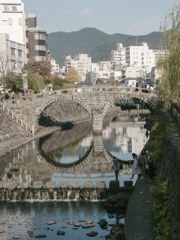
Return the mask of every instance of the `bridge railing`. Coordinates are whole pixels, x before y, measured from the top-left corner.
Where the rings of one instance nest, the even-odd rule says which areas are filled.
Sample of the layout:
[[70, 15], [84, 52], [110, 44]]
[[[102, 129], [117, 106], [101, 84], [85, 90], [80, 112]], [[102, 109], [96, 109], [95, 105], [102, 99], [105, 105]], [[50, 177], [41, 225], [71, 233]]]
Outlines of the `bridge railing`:
[[53, 94], [70, 94], [72, 95], [81, 93], [96, 92], [117, 93], [121, 93], [121, 92], [125, 93], [129, 93], [136, 92], [144, 94], [151, 94], [158, 95], [158, 91], [153, 89], [141, 88], [133, 87], [119, 86], [101, 85], [97, 85], [93, 86], [84, 86], [80, 88], [76, 88], [64, 89], [51, 92], [50, 91], [51, 96]]

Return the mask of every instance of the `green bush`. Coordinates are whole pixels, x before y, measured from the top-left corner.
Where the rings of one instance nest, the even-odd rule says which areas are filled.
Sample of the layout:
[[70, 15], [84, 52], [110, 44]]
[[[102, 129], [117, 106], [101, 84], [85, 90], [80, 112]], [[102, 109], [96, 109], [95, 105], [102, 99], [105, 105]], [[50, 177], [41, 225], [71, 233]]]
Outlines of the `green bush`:
[[153, 202], [154, 216], [157, 223], [157, 235], [156, 240], [167, 240], [171, 239], [169, 237], [171, 223], [172, 219], [168, 211], [170, 203], [169, 194], [168, 182], [163, 180], [159, 178], [156, 179], [157, 185], [151, 187], [151, 191], [153, 196]]

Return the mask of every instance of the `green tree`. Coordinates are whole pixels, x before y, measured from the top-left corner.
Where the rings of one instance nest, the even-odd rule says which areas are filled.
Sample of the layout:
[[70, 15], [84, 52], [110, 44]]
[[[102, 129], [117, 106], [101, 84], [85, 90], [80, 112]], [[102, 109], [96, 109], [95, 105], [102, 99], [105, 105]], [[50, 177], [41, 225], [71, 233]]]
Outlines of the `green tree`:
[[29, 83], [29, 88], [33, 89], [35, 93], [41, 92], [45, 87], [46, 86], [43, 79], [43, 76], [39, 74], [36, 72], [37, 73], [32, 73], [29, 77], [29, 81], [28, 85]]
[[80, 76], [75, 68], [72, 67], [70, 68], [69, 69], [65, 76], [67, 81], [71, 82], [69, 83], [73, 83], [77, 82], [77, 83], [82, 81], [81, 77]]
[[180, 98], [180, 43], [180, 3], [179, 5], [175, 5], [165, 18], [164, 23], [161, 29], [163, 33], [162, 50], [169, 50], [169, 53], [162, 62], [161, 66], [163, 69], [163, 71], [160, 85], [159, 86], [160, 93], [160, 97], [165, 100], [165, 106], [168, 110], [169, 109], [172, 103], [175, 102], [179, 102]]
[[9, 87], [12, 91], [16, 92], [19, 92], [23, 87], [23, 79], [21, 75], [9, 74], [8, 74], [6, 78], [6, 85], [8, 89]]

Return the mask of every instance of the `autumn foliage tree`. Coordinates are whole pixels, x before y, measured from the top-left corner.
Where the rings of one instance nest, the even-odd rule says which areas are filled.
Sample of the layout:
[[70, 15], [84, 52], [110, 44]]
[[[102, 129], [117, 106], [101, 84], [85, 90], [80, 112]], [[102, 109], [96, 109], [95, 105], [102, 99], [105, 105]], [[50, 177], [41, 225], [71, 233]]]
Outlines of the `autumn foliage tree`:
[[77, 83], [82, 81], [81, 77], [80, 76], [75, 68], [72, 67], [70, 68], [69, 69], [66, 73], [65, 76], [67, 81], [69, 81], [69, 82], [74, 84], [76, 81]]

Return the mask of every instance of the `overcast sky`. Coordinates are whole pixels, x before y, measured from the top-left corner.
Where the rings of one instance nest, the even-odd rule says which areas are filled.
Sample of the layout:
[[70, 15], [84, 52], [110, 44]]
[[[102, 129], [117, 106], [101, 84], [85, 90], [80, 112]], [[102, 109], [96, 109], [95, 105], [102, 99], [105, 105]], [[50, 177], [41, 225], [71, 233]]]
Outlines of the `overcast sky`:
[[63, 0], [21, 0], [24, 4], [26, 13], [37, 13], [37, 25], [45, 30], [49, 33], [61, 31], [68, 32], [77, 31], [86, 27], [94, 27], [108, 34], [120, 33], [134, 35], [144, 35], [155, 31], [159, 31], [161, 23], [170, 9], [172, 9], [174, 5], [179, 3], [179, 0]]

